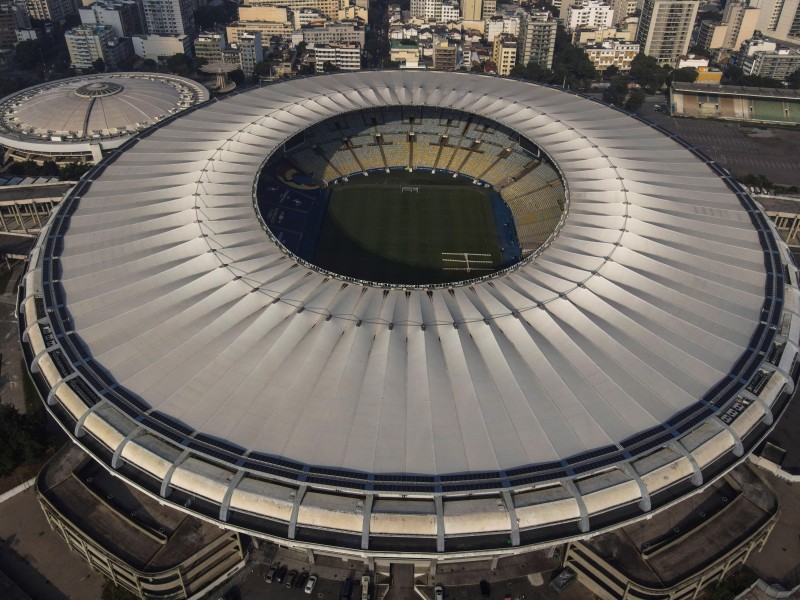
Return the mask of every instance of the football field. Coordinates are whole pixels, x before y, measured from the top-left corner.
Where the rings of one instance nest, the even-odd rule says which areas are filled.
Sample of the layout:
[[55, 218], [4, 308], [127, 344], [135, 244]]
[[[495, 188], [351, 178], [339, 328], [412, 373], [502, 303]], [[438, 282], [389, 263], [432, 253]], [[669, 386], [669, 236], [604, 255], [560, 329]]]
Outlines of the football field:
[[372, 173], [367, 177], [358, 177], [333, 186], [315, 254], [315, 263], [324, 269], [356, 278], [387, 283], [410, 284], [442, 283], [474, 278], [491, 273], [499, 268], [501, 256], [491, 202], [492, 190], [474, 185], [467, 179], [446, 174], [414, 173]]

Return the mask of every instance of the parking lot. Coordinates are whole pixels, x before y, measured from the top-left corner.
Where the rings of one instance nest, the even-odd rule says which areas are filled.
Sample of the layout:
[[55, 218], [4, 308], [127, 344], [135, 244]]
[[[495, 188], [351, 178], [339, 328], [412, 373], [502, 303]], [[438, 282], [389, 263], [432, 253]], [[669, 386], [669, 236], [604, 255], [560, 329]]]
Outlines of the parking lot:
[[699, 148], [739, 178], [749, 175], [762, 175], [775, 183], [785, 185], [800, 185], [800, 131], [796, 128], [778, 127], [722, 121], [672, 117], [656, 110], [657, 105], [664, 107], [668, 104], [662, 95], [648, 96], [639, 114], [673, 132]]

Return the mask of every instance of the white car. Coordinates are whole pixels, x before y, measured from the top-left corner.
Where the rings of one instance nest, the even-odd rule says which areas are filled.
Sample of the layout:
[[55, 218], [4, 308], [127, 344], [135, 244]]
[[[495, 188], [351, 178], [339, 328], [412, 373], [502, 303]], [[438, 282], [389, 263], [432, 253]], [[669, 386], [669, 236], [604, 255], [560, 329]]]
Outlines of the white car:
[[441, 585], [437, 585], [434, 590], [435, 594], [435, 600], [442, 600], [444, 599], [444, 595], [443, 588]]
[[318, 579], [317, 575], [311, 575], [308, 580], [304, 589], [305, 594], [311, 594], [316, 584]]

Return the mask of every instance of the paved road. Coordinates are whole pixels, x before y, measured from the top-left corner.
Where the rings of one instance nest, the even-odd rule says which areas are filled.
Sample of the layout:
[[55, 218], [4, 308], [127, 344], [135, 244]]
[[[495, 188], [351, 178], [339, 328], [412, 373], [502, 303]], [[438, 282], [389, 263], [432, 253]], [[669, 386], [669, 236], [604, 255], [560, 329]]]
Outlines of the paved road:
[[39, 600], [61, 600], [69, 598], [91, 600], [99, 598], [104, 581], [103, 577], [90, 569], [89, 565], [76, 555], [68, 550], [65, 544], [50, 528], [35, 496], [34, 491], [30, 489], [0, 504], [0, 564], [5, 572], [30, 596]]

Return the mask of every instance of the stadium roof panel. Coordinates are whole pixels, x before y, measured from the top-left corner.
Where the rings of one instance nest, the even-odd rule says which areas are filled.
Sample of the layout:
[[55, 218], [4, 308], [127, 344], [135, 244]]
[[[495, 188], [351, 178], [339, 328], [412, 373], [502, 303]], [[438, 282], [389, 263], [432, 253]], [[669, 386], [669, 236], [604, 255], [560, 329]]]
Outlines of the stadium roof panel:
[[[207, 455], [242, 466], [241, 449], [263, 455], [265, 476], [363, 489], [396, 483], [371, 483], [379, 473], [436, 475], [431, 479], [397, 482], [393, 492], [481, 492], [573, 477], [668, 446], [674, 449], [640, 464], [639, 490], [663, 486], [653, 473], [691, 452], [673, 441], [699, 426], [691, 450], [703, 453], [674, 472], [675, 484], [737, 447], [791, 382], [796, 349], [763, 363], [777, 331], [796, 338], [795, 318], [782, 312], [786, 284], [792, 306], [798, 305], [795, 271], [755, 203], [708, 169], [718, 169], [653, 128], [613, 109], [558, 90], [505, 79], [450, 73], [363, 72], [284, 81], [211, 103], [162, 126], [128, 148], [66, 200], [32, 254], [23, 310], [42, 370], [50, 369], [45, 332], [34, 322], [42, 307], [28, 300], [43, 295], [54, 328], [74, 332], [57, 339], [69, 355], [75, 338], [83, 341], [86, 364], [182, 426], [140, 424], [174, 440], [176, 459], [193, 430], [225, 442]], [[503, 276], [449, 289], [387, 289], [331, 277], [298, 264], [264, 233], [253, 207], [253, 184], [261, 164], [283, 141], [304, 128], [347, 110], [412, 103], [479, 111], [541, 145], [561, 169], [570, 193], [570, 212], [557, 238], [538, 258]], [[103, 406], [84, 425], [147, 471], [165, 476], [171, 458], [143, 453], [132, 429], [98, 425]], [[762, 396], [742, 402], [743, 389], [761, 366], [775, 376]], [[200, 496], [221, 499], [226, 484], [208, 472]], [[73, 414], [80, 415], [66, 381], [53, 394]], [[442, 475], [474, 472], [473, 484], [460, 477], [445, 490]], [[97, 382], [95, 389], [115, 404], [116, 392]], [[51, 385], [68, 374], [63, 370], [44, 374]], [[312, 475], [305, 465], [324, 467]]]

